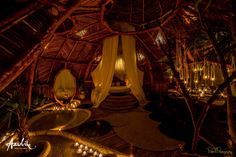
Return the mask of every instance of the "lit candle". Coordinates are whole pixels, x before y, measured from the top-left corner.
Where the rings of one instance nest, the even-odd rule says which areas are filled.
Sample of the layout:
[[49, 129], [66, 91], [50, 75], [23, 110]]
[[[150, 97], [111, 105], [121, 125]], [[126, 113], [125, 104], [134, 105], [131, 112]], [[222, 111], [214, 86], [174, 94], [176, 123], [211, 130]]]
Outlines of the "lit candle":
[[95, 156], [99, 155], [98, 154], [96, 150], [93, 155]]
[[87, 152], [85, 151], [83, 151], [82, 156], [86, 156], [87, 154]]
[[80, 148], [83, 148], [85, 146], [82, 144], [80, 144]]
[[76, 147], [80, 146], [79, 145], [79, 143], [77, 142], [73, 145]]
[[88, 146], [84, 146], [86, 147], [83, 149], [88, 150]]
[[93, 153], [93, 149], [91, 147], [89, 150], [89, 153]]
[[98, 157], [103, 157], [102, 153], [100, 153]]
[[82, 149], [78, 149], [77, 152], [77, 154], [81, 154], [82, 153]]

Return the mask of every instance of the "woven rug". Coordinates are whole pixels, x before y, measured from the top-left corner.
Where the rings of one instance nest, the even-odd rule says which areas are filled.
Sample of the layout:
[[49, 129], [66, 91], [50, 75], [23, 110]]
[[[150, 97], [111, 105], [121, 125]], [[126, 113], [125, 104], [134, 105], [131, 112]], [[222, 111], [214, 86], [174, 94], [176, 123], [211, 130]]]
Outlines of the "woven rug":
[[134, 112], [112, 114], [107, 117], [103, 118], [110, 122], [114, 129], [117, 135], [127, 142], [137, 147], [142, 148], [147, 150], [158, 151], [162, 151], [173, 150], [178, 148], [180, 144], [184, 144], [184, 142], [173, 139], [167, 136], [160, 132], [158, 126], [160, 123], [153, 121], [149, 118], [149, 114], [151, 113], [144, 111], [132, 111]]

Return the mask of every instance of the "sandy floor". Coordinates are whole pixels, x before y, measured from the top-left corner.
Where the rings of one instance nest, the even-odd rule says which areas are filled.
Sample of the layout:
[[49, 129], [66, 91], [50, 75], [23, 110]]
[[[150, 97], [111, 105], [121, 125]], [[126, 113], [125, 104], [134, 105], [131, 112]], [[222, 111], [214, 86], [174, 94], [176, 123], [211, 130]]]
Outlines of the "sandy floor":
[[106, 120], [110, 122], [114, 128], [116, 134], [129, 143], [131, 143], [135, 146], [141, 148], [154, 151], [158, 151], [173, 150], [179, 147], [179, 144], [184, 144], [183, 142], [170, 138], [162, 133], [160, 131], [158, 127], [159, 123], [154, 121], [149, 118], [149, 112], [143, 111], [132, 111], [134, 112], [124, 113], [120, 113], [109, 115], [110, 116], [103, 118]]

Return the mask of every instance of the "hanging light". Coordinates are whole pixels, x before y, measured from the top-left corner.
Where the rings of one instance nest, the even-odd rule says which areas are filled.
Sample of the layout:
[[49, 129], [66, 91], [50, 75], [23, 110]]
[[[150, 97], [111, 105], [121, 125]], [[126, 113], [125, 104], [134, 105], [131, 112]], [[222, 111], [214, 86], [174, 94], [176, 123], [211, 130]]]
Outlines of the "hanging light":
[[124, 72], [125, 70], [125, 64], [124, 66], [125, 63], [122, 57], [120, 57], [116, 59], [115, 67], [115, 71], [120, 72]]

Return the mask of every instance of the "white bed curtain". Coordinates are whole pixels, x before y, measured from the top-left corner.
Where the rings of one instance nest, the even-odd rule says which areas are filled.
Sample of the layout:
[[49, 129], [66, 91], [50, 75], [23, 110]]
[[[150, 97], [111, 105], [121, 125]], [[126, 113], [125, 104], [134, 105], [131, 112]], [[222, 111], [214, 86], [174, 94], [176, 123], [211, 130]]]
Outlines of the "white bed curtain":
[[[102, 59], [98, 66], [96, 68], [92, 73], [92, 77], [95, 87], [96, 88], [92, 91], [91, 100], [95, 107], [98, 107], [101, 102], [108, 96], [110, 88], [111, 87], [114, 74], [118, 48], [118, 43], [119, 39], [118, 36], [114, 36], [108, 38], [104, 40], [103, 45], [103, 52]], [[145, 95], [142, 88], [143, 82], [143, 72], [138, 69], [137, 67], [136, 56], [136, 52], [135, 39], [133, 36], [129, 35], [123, 35], [121, 36], [122, 42], [122, 48], [123, 56], [125, 64], [126, 81], [129, 82], [127, 86], [131, 89], [131, 93], [136, 97], [140, 104], [140, 105], [144, 105], [148, 103], [148, 102], [145, 97]], [[126, 23], [119, 23], [120, 27], [122, 31], [133, 31], [134, 27]]]
[[148, 102], [145, 97], [145, 95], [142, 88], [143, 82], [143, 72], [141, 71], [137, 68], [136, 55], [135, 42], [135, 38], [132, 36], [126, 35], [122, 35], [122, 40], [123, 54], [126, 67], [126, 79], [128, 80], [129, 86], [133, 95], [136, 97], [140, 104], [141, 105], [146, 105]]
[[103, 52], [102, 58], [99, 64], [96, 68], [92, 73], [92, 78], [95, 86], [95, 90], [94, 88], [91, 95], [91, 100], [95, 107], [98, 107], [101, 102], [108, 96], [109, 92], [111, 86], [114, 73], [116, 58], [117, 58], [118, 40], [118, 36], [111, 36], [113, 37], [106, 38], [103, 43], [103, 48], [102, 52]]

